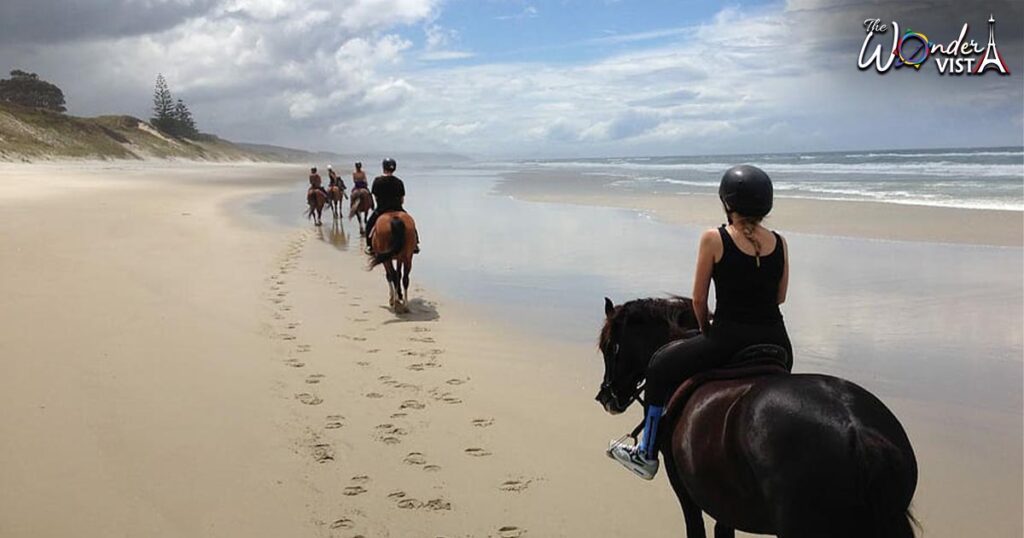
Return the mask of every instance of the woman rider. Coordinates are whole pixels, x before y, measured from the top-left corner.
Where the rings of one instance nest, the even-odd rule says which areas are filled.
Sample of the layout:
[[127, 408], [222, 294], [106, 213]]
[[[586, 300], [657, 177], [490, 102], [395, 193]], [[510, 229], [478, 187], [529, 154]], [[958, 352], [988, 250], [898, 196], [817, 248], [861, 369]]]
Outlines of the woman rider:
[[[785, 301], [788, 284], [788, 249], [784, 238], [760, 224], [772, 209], [773, 191], [770, 179], [761, 169], [745, 164], [727, 170], [720, 183], [719, 194], [729, 224], [705, 231], [700, 238], [693, 289], [693, 308], [702, 334], [685, 340], [679, 340], [665, 345], [654, 354], [649, 366], [645, 391], [647, 405], [643, 435], [637, 447], [613, 441], [607, 454], [644, 479], [652, 479], [659, 467], [656, 439], [658, 424], [667, 402], [676, 388], [688, 377], [723, 364], [743, 348], [757, 344], [774, 344], [785, 348], [791, 362], [792, 349], [779, 307]], [[713, 280], [715, 284], [716, 306], [712, 324], [707, 305], [709, 286]]]

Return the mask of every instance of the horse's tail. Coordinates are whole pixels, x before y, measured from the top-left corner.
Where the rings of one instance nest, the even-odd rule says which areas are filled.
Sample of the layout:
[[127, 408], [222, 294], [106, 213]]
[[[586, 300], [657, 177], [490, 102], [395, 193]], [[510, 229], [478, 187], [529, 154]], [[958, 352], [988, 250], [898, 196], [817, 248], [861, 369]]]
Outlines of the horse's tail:
[[861, 472], [863, 488], [861, 494], [867, 510], [863, 522], [866, 527], [863, 535], [881, 538], [915, 538], [915, 528], [920, 528], [920, 524], [911, 513], [910, 504], [916, 486], [917, 466], [912, 452], [907, 453], [885, 436], [873, 429], [864, 429], [855, 435], [853, 441], [857, 462]]
[[387, 251], [373, 256], [370, 266], [371, 269], [387, 261], [397, 255], [403, 248], [405, 244], [406, 234], [406, 226], [400, 217], [393, 216], [390, 223], [391, 229], [391, 240], [390, 245]]

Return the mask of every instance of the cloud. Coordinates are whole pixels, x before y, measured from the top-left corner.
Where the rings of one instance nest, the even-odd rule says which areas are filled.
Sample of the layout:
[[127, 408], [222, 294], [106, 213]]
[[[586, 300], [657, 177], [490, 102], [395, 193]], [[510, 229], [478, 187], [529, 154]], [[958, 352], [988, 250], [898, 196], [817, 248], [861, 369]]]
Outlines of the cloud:
[[521, 20], [535, 18], [540, 14], [537, 8], [531, 5], [528, 5], [521, 11], [515, 14], [498, 16], [494, 17], [497, 20]]

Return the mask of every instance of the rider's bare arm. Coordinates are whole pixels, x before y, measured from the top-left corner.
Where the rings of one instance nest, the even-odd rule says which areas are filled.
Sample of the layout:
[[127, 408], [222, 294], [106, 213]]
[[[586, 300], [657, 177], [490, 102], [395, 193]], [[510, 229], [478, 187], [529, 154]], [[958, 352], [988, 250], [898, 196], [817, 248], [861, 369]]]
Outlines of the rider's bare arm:
[[695, 272], [693, 290], [693, 305], [695, 316], [702, 332], [706, 330], [709, 325], [708, 298], [713, 268], [716, 258], [720, 258], [722, 249], [721, 239], [717, 230], [713, 229], [704, 232], [700, 239]]
[[786, 299], [788, 289], [789, 269], [788, 244], [786, 242], [785, 238], [781, 236], [784, 258], [784, 264], [783, 273], [780, 280], [778, 294], [778, 304], [780, 305], [784, 303]]

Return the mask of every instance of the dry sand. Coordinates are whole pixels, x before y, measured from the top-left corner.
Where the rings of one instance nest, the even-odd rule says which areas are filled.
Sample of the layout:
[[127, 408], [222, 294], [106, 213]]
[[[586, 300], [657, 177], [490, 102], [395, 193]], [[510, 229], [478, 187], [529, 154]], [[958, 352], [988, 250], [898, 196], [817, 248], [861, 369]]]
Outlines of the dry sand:
[[[593, 348], [545, 341], [479, 319], [471, 308], [438, 298], [414, 283], [412, 313], [398, 318], [383, 307], [387, 297], [381, 272], [367, 273], [350, 224], [287, 230], [231, 213], [242, 199], [302, 177], [301, 167], [163, 165], [12, 165], [0, 167], [0, 297], [0, 357], [4, 374], [0, 379], [0, 536], [628, 536], [668, 537], [682, 534], [682, 519], [666, 481], [640, 482], [602, 454], [609, 438], [634, 426], [638, 413], [610, 418], [592, 401], [601, 369]], [[910, 427], [930, 486], [917, 497], [929, 536], [964, 536], [959, 530], [986, 520], [984, 536], [1019, 535], [1020, 523], [1005, 516], [1020, 509], [1001, 498], [968, 515], [942, 495], [963, 472], [941, 472], [961, 456], [941, 451], [942, 430]], [[67, 197], [43, 198], [40, 184], [57, 176]], [[586, 372], [570, 366], [595, 361]]]

